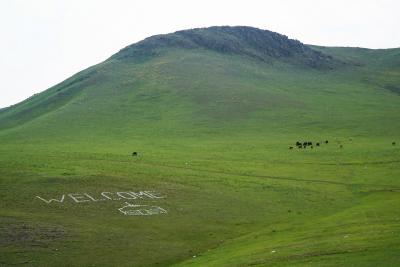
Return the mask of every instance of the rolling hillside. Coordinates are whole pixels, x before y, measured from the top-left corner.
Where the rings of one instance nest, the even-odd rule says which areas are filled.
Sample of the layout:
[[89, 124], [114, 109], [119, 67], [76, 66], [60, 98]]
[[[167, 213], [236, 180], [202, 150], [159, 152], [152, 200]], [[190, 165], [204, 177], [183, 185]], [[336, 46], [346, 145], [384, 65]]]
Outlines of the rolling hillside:
[[[398, 266], [400, 243], [400, 136], [400, 49], [375, 50], [359, 48], [322, 47], [304, 44], [277, 33], [249, 27], [210, 27], [154, 36], [122, 49], [105, 61], [80, 72], [57, 85], [13, 106], [0, 110], [0, 265], [59, 266], [384, 266]], [[134, 205], [151, 207], [152, 216], [135, 216], [123, 213]], [[296, 141], [314, 143], [300, 149], [295, 146]]]

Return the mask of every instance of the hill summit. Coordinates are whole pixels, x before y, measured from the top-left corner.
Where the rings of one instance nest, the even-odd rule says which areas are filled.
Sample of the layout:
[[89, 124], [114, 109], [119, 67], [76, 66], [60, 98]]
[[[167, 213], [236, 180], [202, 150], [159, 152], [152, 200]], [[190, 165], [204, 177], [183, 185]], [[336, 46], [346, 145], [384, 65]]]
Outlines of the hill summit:
[[[290, 132], [294, 126], [312, 132], [310, 124], [317, 132], [330, 126], [347, 124], [346, 114], [353, 114], [354, 120], [358, 123], [366, 118], [363, 111], [355, 110], [354, 100], [371, 104], [381, 113], [381, 96], [386, 104], [390, 102], [399, 83], [395, 66], [400, 62], [398, 49], [386, 50], [371, 50], [351, 48], [332, 48], [307, 45], [274, 32], [244, 26], [232, 27], [224, 26], [185, 30], [151, 37], [122, 49], [105, 61], [82, 71], [60, 83], [13, 106], [0, 110], [0, 129], [11, 129], [6, 134], [12, 138], [18, 134], [31, 142], [35, 136], [39, 140], [63, 137], [80, 140], [97, 133], [92, 142], [100, 142], [98, 138], [115, 141], [130, 140], [132, 135], [148, 137], [155, 134], [174, 136], [184, 133], [188, 136], [215, 134], [254, 132], [281, 132], [283, 128]], [[397, 110], [391, 110], [384, 118], [388, 120]]]
[[199, 28], [179, 31], [168, 34], [156, 35], [145, 39], [139, 42], [126, 47], [111, 57], [114, 59], [123, 59], [147, 57], [157, 55], [167, 48], [200, 49], [212, 50], [221, 53], [229, 54], [244, 55], [262, 61], [270, 62], [274, 59], [279, 59], [293, 63], [301, 64], [316, 68], [334, 68], [332, 67], [340, 62], [333, 59], [330, 55], [326, 55], [318, 51], [314, 50], [297, 40], [290, 39], [286, 36], [275, 32], [244, 26], [216, 26], [207, 28]]

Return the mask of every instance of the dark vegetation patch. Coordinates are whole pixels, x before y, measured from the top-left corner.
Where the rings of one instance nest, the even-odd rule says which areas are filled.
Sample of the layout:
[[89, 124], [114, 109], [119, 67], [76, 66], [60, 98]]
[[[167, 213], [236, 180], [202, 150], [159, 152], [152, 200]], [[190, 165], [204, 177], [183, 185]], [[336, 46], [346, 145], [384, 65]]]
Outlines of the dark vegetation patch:
[[212, 50], [220, 53], [242, 55], [247, 56], [262, 61], [269, 62], [273, 59], [280, 59], [287, 62], [296, 64], [305, 65], [312, 68], [321, 69], [330, 69], [336, 66], [344, 63], [330, 56], [309, 47], [297, 40], [290, 39], [286, 36], [271, 31], [242, 26], [236, 27], [223, 26], [223, 27], [200, 28], [175, 32], [170, 34], [152, 36], [123, 49], [111, 57], [113, 59], [122, 59], [133, 58], [137, 60], [143, 60], [159, 54], [164, 48], [203, 49]]
[[395, 85], [391, 84], [393, 85], [385, 85], [384, 88], [385, 89], [390, 91], [398, 95], [400, 95], [400, 87], [399, 85]]
[[27, 247], [37, 246], [40, 247], [46, 247], [52, 242], [64, 239], [66, 235], [65, 229], [60, 226], [52, 225], [40, 224], [36, 223], [34, 224], [23, 222], [15, 218], [9, 217], [0, 217], [0, 247], [18, 246]]

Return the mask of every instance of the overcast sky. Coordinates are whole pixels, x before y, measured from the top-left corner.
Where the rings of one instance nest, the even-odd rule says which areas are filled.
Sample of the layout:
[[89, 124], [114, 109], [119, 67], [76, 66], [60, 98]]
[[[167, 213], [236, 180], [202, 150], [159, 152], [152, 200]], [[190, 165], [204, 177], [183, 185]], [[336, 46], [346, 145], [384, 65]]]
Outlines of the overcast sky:
[[306, 43], [329, 46], [352, 46], [372, 48], [387, 48], [400, 47], [400, 1], [392, 0], [288, 0], [232, 1], [202, 0], [197, 1], [185, 0], [166, 0], [162, 1], [146, 0], [141, 1], [115, 0], [110, 1], [92, 0], [0, 0], [0, 75], [1, 79], [0, 92], [0, 108], [14, 104], [36, 93], [44, 90], [58, 83], [79, 71], [104, 60], [125, 46], [152, 35], [190, 28], [218, 25], [246, 25], [275, 31]]

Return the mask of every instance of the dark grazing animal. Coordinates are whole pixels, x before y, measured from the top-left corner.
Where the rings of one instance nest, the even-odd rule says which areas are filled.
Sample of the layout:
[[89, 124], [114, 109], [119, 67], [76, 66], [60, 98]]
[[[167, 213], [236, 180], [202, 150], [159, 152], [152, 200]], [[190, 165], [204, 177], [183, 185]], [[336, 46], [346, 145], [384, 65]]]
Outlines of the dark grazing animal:
[[316, 146], [320, 146], [320, 145], [317, 141]]
[[289, 149], [293, 149], [292, 145], [291, 147], [290, 145]]
[[393, 147], [395, 144], [396, 146], [396, 142], [392, 142]]
[[132, 156], [138, 156], [138, 152], [132, 152]]
[[307, 145], [311, 146], [312, 144], [313, 143], [309, 141], [308, 143], [307, 141]]
[[325, 144], [328, 144], [330, 142], [327, 140], [326, 139]]
[[296, 143], [296, 146], [300, 146], [301, 144], [298, 140]]
[[303, 145], [303, 146], [307, 146], [308, 142], [304, 142]]

